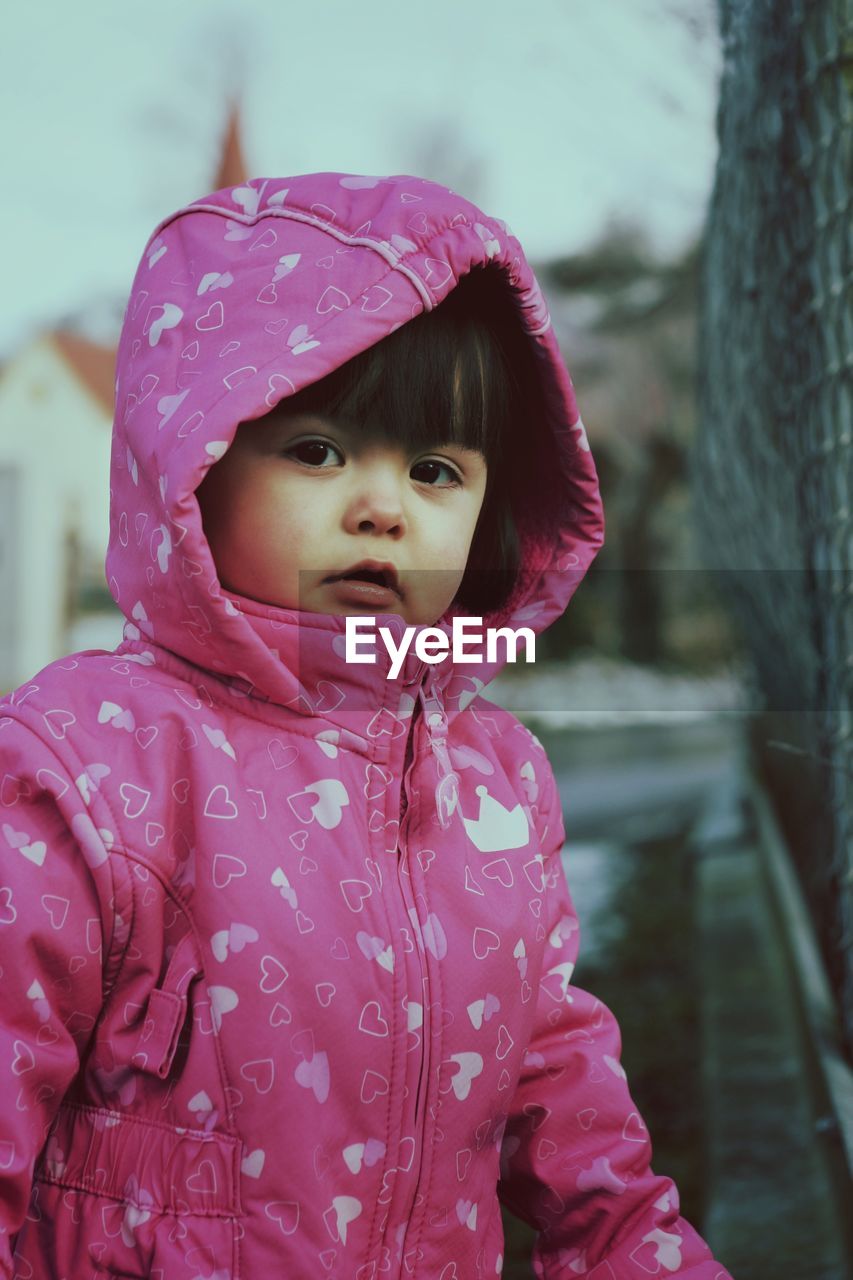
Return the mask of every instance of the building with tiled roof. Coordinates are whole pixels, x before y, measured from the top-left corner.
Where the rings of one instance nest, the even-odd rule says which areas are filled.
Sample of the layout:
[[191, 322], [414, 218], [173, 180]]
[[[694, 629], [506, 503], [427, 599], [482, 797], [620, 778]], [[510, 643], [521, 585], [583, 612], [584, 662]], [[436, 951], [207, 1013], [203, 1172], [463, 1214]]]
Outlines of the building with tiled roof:
[[[87, 647], [111, 647], [120, 635], [120, 620], [108, 592], [103, 565], [108, 535], [109, 459], [114, 399], [115, 345], [104, 340], [105, 332], [117, 337], [123, 305], [107, 303], [106, 315], [99, 313], [99, 300], [91, 299], [81, 312], [26, 342], [0, 367], [0, 601], [0, 691], [11, 689], [66, 651]], [[213, 188], [238, 184], [247, 177], [240, 139], [239, 111], [234, 103], [228, 113]]]

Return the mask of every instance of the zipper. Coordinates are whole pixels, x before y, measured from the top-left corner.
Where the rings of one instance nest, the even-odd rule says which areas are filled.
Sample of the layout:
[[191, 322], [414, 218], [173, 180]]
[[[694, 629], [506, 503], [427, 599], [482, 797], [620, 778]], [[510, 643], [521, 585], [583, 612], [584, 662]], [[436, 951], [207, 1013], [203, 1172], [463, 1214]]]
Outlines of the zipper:
[[[423, 956], [419, 919], [409, 871], [407, 840], [409, 803], [408, 782], [414, 763], [414, 740], [419, 708], [415, 708], [407, 742], [401, 790], [401, 816], [398, 843], [399, 855], [397, 873], [407, 919], [407, 926], [413, 937], [413, 945], [420, 964], [421, 979], [418, 993], [418, 1001], [422, 1011], [419, 1065], [414, 1102], [414, 1136], [417, 1143], [419, 1132], [420, 1112], [429, 1042], [429, 982], [428, 971]], [[416, 1180], [412, 1199], [403, 1220], [408, 1222], [408, 1216], [417, 1193], [417, 1184]]]
[[[411, 1113], [413, 1145], [409, 1172], [410, 1191], [396, 1216], [394, 1228], [399, 1252], [400, 1276], [405, 1268], [406, 1246], [412, 1215], [419, 1190], [425, 1145], [425, 1106], [427, 1091], [426, 1087], [431, 1030], [430, 1016], [429, 975], [420, 940], [420, 923], [410, 881], [407, 891], [403, 863], [408, 861], [404, 831], [401, 826], [400, 843], [400, 859], [397, 870], [409, 931], [413, 936], [413, 944], [420, 972], [420, 982], [416, 997], [422, 1010], [419, 1031], [421, 1039], [419, 1050], [406, 1050], [418, 1053], [418, 1070]], [[401, 1223], [403, 1227], [402, 1235], [397, 1234]]]
[[[421, 1049], [414, 1105], [415, 1127], [417, 1132], [422, 1087], [425, 1071], [428, 1042], [425, 1037], [429, 1005], [428, 993], [429, 979], [426, 964], [421, 962], [421, 979], [418, 1000], [422, 1010], [421, 1035]], [[410, 932], [414, 932], [417, 925], [417, 934], [420, 935], [420, 923], [411, 886], [411, 878], [408, 876], [409, 894], [407, 898], [404, 878], [407, 874], [402, 865], [408, 866], [408, 858], [401, 827], [399, 843], [401, 856], [398, 862], [398, 878], [406, 911]], [[417, 937], [413, 937], [413, 943], [419, 957], [424, 954]]]
[[[422, 713], [422, 705], [416, 703], [411, 716], [403, 758], [400, 792], [396, 869], [398, 890], [402, 901], [403, 925], [412, 939], [419, 982], [412, 985], [411, 998], [419, 1002], [423, 1011], [420, 1029], [421, 1039], [419, 1050], [408, 1048], [408, 1012], [407, 1021], [404, 1078], [408, 1071], [408, 1053], [419, 1053], [414, 1100], [406, 1099], [406, 1113], [412, 1122], [406, 1121], [403, 1137], [411, 1135], [414, 1143], [406, 1176], [412, 1180], [412, 1190], [392, 1220], [390, 1216], [379, 1240], [379, 1257], [386, 1249], [393, 1258], [399, 1250], [399, 1276], [403, 1275], [405, 1254], [404, 1244], [419, 1184], [423, 1145], [421, 1110], [425, 1095], [426, 1059], [429, 1043], [428, 1007], [428, 975], [420, 942], [420, 927], [410, 879], [407, 870], [407, 835], [410, 804], [409, 781], [415, 762], [414, 741], [418, 723]], [[395, 1198], [392, 1192], [390, 1210]]]
[[[407, 891], [403, 867], [409, 865], [407, 844], [409, 799], [408, 783], [414, 764], [414, 741], [419, 709], [415, 706], [407, 740], [402, 774], [397, 874], [404, 905], [406, 909], [421, 970], [419, 998], [422, 1011], [420, 1060], [413, 1106], [415, 1146], [412, 1155], [412, 1164], [417, 1157], [417, 1172], [411, 1177], [411, 1191], [397, 1220], [404, 1228], [399, 1244], [401, 1274], [405, 1265], [406, 1243], [421, 1180], [426, 1138], [426, 1104], [428, 1092], [428, 1062], [431, 1044], [430, 995], [429, 973], [411, 879]], [[443, 705], [435, 689], [435, 672], [431, 667], [418, 693], [421, 713], [431, 751], [437, 765], [438, 779], [434, 794], [435, 809], [442, 828], [447, 829], [458, 804], [459, 779], [452, 766], [446, 742], [447, 720]]]
[[416, 708], [408, 733], [402, 771], [402, 779], [400, 793], [399, 822], [399, 843], [402, 836], [402, 824], [408, 808], [407, 778], [413, 762], [414, 723], [417, 710]]
[[[443, 829], [449, 827], [452, 814], [458, 803], [459, 778], [452, 765], [446, 743], [448, 727], [445, 709], [435, 689], [435, 669], [420, 662], [418, 679], [426, 667], [426, 679], [419, 685], [418, 700], [413, 710], [405, 750], [400, 797], [400, 820], [401, 826], [408, 804], [406, 781], [413, 762], [413, 746], [416, 723], [420, 714], [424, 722], [431, 751], [436, 763], [439, 780], [434, 795], [437, 816]], [[417, 683], [417, 679], [409, 683]]]
[[444, 706], [436, 689], [436, 670], [431, 667], [419, 692], [430, 747], [436, 763], [439, 780], [433, 793], [437, 817], [443, 830], [450, 828], [452, 816], [458, 805], [460, 780], [452, 766], [447, 745], [448, 723]]

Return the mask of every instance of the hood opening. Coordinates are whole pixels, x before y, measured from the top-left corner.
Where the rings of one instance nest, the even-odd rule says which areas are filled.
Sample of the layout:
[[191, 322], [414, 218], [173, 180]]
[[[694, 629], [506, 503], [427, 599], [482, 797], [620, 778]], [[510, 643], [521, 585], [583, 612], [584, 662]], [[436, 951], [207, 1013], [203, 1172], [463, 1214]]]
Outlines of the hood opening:
[[[508, 564], [505, 599], [496, 609], [453, 609], [483, 615], [489, 625], [523, 623], [539, 631], [562, 612], [604, 538], [596, 472], [542, 295], [518, 242], [506, 226], [440, 185], [408, 176], [369, 179], [331, 173], [257, 180], [207, 196], [161, 222], [151, 237], [134, 280], [119, 348], [112, 464], [111, 535], [106, 577], [127, 620], [130, 640], [153, 642], [201, 668], [241, 681], [270, 699], [290, 704], [299, 685], [286, 670], [284, 635], [300, 615], [261, 605], [240, 610], [220, 587], [195, 493], [207, 472], [228, 450], [240, 422], [254, 420], [337, 377], [342, 389], [358, 358], [368, 363], [417, 341], [418, 325], [452, 317], [469, 292], [478, 293], [497, 347], [483, 365], [478, 338], [462, 321], [449, 341], [478, 357], [465, 365], [479, 375], [450, 388], [445, 404], [418, 390], [394, 365], [359, 383], [354, 408], [367, 430], [383, 430], [382, 413], [398, 421], [414, 403], [429, 429], [436, 414], [464, 434], [503, 421], [491, 495], [512, 514], [502, 527], [479, 528], [470, 558], [472, 577]], [[340, 618], [313, 618], [311, 629], [334, 631]], [[416, 373], [437, 382], [428, 366]]]

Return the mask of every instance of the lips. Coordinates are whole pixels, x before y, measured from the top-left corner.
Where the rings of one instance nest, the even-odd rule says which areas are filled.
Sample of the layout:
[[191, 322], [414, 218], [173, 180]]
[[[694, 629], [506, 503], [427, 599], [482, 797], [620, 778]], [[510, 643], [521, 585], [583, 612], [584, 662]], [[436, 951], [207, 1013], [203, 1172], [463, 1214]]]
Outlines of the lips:
[[370, 560], [365, 560], [336, 573], [329, 575], [323, 581], [327, 583], [342, 582], [360, 582], [393, 591], [397, 596], [401, 596], [398, 574], [395, 566], [389, 563]]

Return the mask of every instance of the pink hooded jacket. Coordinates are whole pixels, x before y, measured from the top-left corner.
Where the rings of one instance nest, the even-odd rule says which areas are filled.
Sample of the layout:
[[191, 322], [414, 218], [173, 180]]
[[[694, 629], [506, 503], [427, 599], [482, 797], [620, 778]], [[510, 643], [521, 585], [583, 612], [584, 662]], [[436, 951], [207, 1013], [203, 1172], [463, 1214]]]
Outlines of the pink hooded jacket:
[[542, 746], [517, 720], [478, 696], [498, 666], [424, 665], [411, 652], [396, 680], [381, 649], [374, 667], [342, 661], [344, 619], [261, 606], [220, 590], [194, 494], [206, 469], [226, 451], [236, 429], [437, 303], [477, 264], [502, 273], [535, 350], [550, 439], [547, 472], [519, 519], [524, 564], [506, 624], [542, 629], [563, 611], [604, 538], [596, 471], [539, 287], [510, 228], [439, 185], [411, 177], [374, 178], [331, 173], [253, 182], [209, 195], [163, 221], [147, 245], [131, 293], [119, 347], [108, 581], [128, 623], [118, 651], [81, 653], [52, 664], [0, 705], [0, 1089], [0, 1273], [26, 1280], [152, 1277], [163, 1280], [296, 1278], [470, 1280], [502, 1273], [501, 1201], [539, 1230], [533, 1264], [547, 1280], [639, 1280], [650, 1275], [722, 1280], [728, 1275], [679, 1212], [675, 1185], [651, 1172], [649, 1135], [627, 1091], [613, 1015], [571, 983], [579, 932], [560, 861], [564, 833], [559, 798]]

